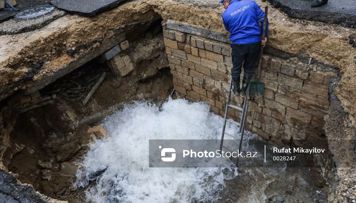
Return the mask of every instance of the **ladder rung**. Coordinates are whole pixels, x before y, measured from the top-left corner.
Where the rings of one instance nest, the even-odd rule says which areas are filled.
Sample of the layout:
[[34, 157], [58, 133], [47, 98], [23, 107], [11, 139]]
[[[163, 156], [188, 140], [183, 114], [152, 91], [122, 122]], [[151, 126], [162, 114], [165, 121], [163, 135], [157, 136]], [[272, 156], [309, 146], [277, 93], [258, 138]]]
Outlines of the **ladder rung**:
[[226, 121], [239, 127], [240, 127], [240, 123], [237, 123], [237, 122], [233, 120], [227, 119]]
[[242, 111], [242, 108], [238, 106], [230, 104], [229, 103], [228, 107], [235, 109], [239, 111]]

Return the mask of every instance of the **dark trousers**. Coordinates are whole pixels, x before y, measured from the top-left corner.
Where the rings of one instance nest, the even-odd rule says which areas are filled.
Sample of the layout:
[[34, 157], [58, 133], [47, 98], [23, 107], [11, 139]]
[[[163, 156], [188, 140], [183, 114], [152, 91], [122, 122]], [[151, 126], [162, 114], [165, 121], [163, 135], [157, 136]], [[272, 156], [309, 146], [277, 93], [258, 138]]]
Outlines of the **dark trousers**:
[[247, 84], [251, 81], [258, 66], [260, 52], [261, 50], [261, 44], [259, 43], [255, 43], [251, 44], [245, 44], [237, 45], [235, 44], [231, 45], [232, 49], [232, 61], [233, 65], [231, 73], [232, 75], [232, 80], [235, 82], [240, 82], [240, 80], [241, 68], [244, 67], [244, 76], [243, 81], [246, 85]]

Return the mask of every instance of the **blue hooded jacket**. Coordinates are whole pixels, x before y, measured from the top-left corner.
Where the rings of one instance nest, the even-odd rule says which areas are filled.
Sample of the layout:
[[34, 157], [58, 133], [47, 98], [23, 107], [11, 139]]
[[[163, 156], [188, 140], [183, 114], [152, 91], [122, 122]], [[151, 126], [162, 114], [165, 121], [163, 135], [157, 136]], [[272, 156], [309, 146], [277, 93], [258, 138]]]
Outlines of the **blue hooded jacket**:
[[[230, 40], [232, 44], [246, 44], [257, 43], [261, 41], [261, 33], [265, 15], [264, 13], [254, 0], [232, 0], [230, 4], [227, 9], [223, 12], [222, 16], [225, 28], [230, 32]], [[268, 35], [268, 27], [265, 34]]]

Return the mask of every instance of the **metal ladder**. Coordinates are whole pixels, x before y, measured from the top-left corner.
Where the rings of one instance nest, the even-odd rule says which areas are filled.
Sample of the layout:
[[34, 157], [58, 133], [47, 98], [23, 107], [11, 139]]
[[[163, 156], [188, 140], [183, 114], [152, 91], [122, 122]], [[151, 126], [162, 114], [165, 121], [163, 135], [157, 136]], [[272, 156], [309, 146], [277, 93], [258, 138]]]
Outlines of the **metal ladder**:
[[[234, 109], [240, 112], [240, 122], [239, 129], [238, 133], [241, 137], [239, 144], [239, 151], [240, 153], [242, 149], [242, 145], [247, 117], [249, 105], [249, 99], [250, 85], [248, 85], [245, 96], [243, 96], [243, 100], [242, 107], [240, 106], [235, 105], [231, 104], [232, 88], [232, 80], [230, 83], [230, 87], [228, 96], [227, 101], [225, 105], [224, 122], [222, 132], [220, 146], [220, 150], [222, 151], [223, 150], [225, 134], [227, 119], [228, 113], [230, 109]], [[238, 163], [239, 159], [236, 160], [236, 165], [238, 165]]]

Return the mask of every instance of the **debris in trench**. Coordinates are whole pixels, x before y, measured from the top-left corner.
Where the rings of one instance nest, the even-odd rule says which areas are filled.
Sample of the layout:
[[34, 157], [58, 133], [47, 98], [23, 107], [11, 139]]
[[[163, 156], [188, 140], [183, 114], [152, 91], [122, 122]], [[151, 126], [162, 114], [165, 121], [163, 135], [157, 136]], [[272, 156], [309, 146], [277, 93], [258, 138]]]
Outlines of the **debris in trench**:
[[112, 71], [118, 76], [120, 76], [125, 77], [135, 69], [135, 67], [130, 57], [131, 56], [125, 55], [121, 56], [116, 56], [111, 60], [109, 61], [109, 65]]
[[100, 139], [106, 137], [107, 133], [106, 129], [102, 126], [100, 125], [99, 125], [89, 128], [87, 132], [89, 133], [87, 134], [93, 134], [96, 138]]
[[105, 72], [104, 72], [93, 87], [92, 88], [88, 94], [85, 98], [82, 103], [84, 104], [82, 105], [86, 105], [95, 92], [99, 87], [102, 82], [104, 81], [106, 74]]

